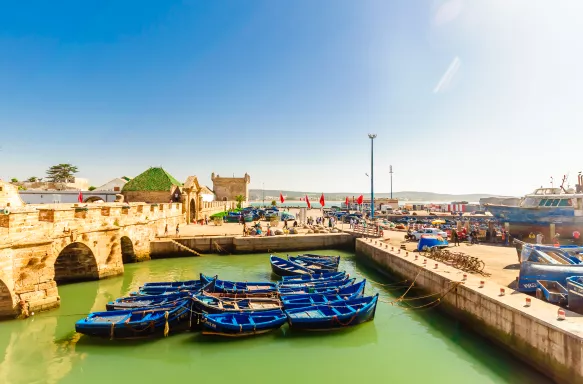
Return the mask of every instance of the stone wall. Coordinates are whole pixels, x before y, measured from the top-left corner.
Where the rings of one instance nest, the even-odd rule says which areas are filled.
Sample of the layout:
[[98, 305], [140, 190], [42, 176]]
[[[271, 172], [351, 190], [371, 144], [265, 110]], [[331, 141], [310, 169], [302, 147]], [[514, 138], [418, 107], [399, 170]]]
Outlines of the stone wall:
[[118, 275], [124, 272], [123, 263], [149, 259], [149, 242], [163, 232], [166, 225], [172, 228], [185, 222], [181, 203], [152, 204], [136, 203], [131, 204], [107, 203], [72, 208], [70, 204], [41, 206], [34, 210], [29, 206], [5, 216], [4, 227], [0, 228], [5, 236], [0, 237], [0, 317], [13, 316], [19, 312], [21, 299], [33, 311], [46, 310], [59, 305], [57, 283], [97, 279]]
[[460, 271], [441, 265], [439, 270], [424, 267], [421, 260], [414, 262], [414, 254], [391, 252], [380, 241], [357, 239], [356, 244], [357, 259], [373, 263], [378, 269], [415, 282], [416, 287], [431, 293], [450, 292], [441, 299], [439, 307], [463, 322], [475, 331], [481, 334], [559, 383], [583, 383], [583, 338], [579, 330], [583, 327], [583, 320], [580, 315], [567, 311], [567, 321], [557, 321], [557, 307], [545, 302], [533, 299], [531, 307], [524, 307], [526, 295], [516, 292], [502, 296], [497, 285], [487, 280], [483, 288], [478, 288], [479, 280], [486, 280], [482, 277], [470, 277], [462, 285], [452, 280], [454, 271]]
[[3, 207], [9, 206], [13, 208], [16, 207], [20, 207], [24, 204], [19, 195], [18, 191], [18, 187], [11, 184], [0, 181], [0, 208], [5, 208]]
[[159, 203], [169, 203], [172, 197], [171, 191], [123, 191], [124, 201], [129, 202], [136, 202]]

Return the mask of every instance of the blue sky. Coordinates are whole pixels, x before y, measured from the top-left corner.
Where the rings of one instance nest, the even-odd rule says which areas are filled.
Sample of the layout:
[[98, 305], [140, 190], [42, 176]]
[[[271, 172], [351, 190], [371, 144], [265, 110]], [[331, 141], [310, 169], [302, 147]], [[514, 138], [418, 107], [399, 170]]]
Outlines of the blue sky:
[[50, 165], [69, 161], [80, 168], [79, 177], [86, 177], [96, 186], [121, 175], [135, 176], [150, 166], [162, 166], [180, 180], [193, 174], [209, 185], [211, 171], [224, 175], [250, 173], [251, 187], [267, 189], [364, 192], [369, 190], [370, 144], [367, 134], [375, 131], [375, 191], [389, 192], [388, 165], [394, 165], [394, 191], [411, 190], [456, 193], [523, 194], [568, 172], [573, 183], [579, 170], [583, 116], [581, 35], [583, 28], [578, 19], [583, 6], [581, 1], [503, 0], [475, 1], [348, 1], [344, 0], [294, 1], [103, 1], [20, 2], [4, 3], [0, 11], [0, 178], [42, 176]]

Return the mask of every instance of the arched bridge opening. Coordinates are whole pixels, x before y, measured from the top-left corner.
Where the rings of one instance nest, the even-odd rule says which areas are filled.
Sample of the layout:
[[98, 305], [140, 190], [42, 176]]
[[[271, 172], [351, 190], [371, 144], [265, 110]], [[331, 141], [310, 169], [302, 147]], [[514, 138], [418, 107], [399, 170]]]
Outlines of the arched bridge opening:
[[55, 275], [54, 279], [58, 284], [94, 280], [99, 279], [99, 275], [98, 268], [95, 256], [92, 251], [86, 244], [75, 242], [66, 246], [60, 253], [55, 262]]
[[135, 253], [133, 244], [130, 238], [126, 236], [122, 236], [120, 240], [121, 246], [122, 258], [122, 262], [125, 264], [129, 263], [133, 263], [137, 261], [137, 258]]
[[0, 279], [0, 319], [6, 317], [14, 317], [14, 305], [12, 296], [10, 291], [7, 285]]

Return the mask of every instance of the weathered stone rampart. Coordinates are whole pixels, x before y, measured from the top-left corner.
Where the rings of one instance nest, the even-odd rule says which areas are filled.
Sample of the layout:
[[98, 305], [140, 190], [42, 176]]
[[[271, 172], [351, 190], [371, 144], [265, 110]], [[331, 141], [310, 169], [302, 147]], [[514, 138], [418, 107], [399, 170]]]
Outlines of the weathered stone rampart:
[[181, 203], [150, 204], [138, 203], [123, 204], [115, 203], [104, 203], [84, 206], [73, 206], [69, 204], [28, 206], [12, 211], [9, 215], [0, 214], [0, 317], [11, 317], [20, 313], [23, 306], [31, 311], [46, 310], [60, 305], [57, 284], [82, 280], [99, 279], [123, 273], [124, 263], [148, 259], [150, 252], [149, 242], [159, 234], [163, 234], [167, 225], [169, 231], [175, 231], [176, 225], [185, 223]]

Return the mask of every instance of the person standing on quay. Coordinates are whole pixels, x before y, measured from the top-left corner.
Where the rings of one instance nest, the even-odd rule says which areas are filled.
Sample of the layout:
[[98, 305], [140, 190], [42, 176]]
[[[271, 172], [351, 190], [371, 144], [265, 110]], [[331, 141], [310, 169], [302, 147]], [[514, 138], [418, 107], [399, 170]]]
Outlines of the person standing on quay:
[[176, 236], [179, 237], [179, 224], [177, 224], [176, 229]]
[[452, 241], [454, 244], [454, 246], [459, 246], [459, 237], [456, 229], [453, 229], [451, 233]]
[[165, 225], [164, 236], [168, 236], [168, 224]]

